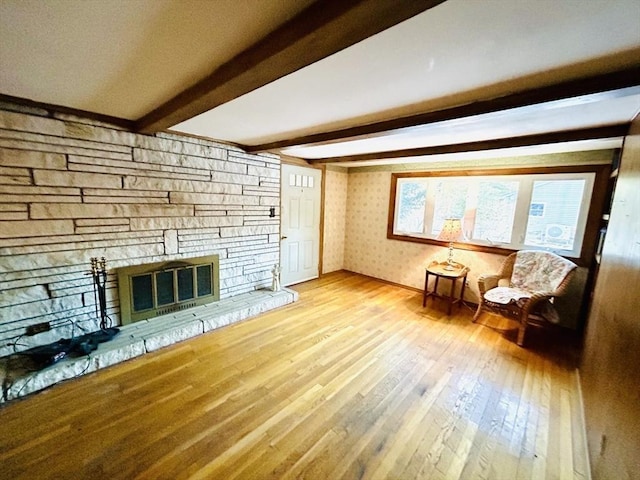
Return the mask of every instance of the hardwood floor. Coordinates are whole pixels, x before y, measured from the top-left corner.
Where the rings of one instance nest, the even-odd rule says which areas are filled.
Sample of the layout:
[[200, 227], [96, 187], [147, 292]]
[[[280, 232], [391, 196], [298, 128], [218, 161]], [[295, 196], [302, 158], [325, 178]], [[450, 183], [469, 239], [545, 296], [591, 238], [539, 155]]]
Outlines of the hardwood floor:
[[341, 271], [295, 287], [301, 294], [297, 303], [52, 388], [0, 409], [0, 479], [140, 478], [249, 479], [275, 478], [338, 479], [382, 478], [397, 479], [587, 479], [582, 418], [574, 360], [567, 346], [532, 329], [527, 350], [514, 345], [516, 324], [488, 315], [478, 324], [471, 324], [472, 310], [464, 307], [448, 318], [443, 303], [421, 308], [422, 294]]

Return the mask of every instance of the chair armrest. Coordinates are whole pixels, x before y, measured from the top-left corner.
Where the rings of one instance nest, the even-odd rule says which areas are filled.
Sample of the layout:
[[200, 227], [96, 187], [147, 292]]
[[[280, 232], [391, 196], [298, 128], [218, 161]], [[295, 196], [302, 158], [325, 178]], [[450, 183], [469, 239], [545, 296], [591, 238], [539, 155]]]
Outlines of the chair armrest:
[[478, 277], [478, 284], [479, 290], [482, 295], [491, 289], [497, 286], [500, 279], [500, 275], [482, 275]]

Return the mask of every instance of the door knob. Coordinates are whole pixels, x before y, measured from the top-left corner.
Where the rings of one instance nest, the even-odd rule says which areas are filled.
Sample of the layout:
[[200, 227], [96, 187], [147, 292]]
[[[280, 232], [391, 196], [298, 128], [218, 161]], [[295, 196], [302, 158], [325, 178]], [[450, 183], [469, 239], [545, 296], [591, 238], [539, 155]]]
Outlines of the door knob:
[[285, 236], [281, 236], [281, 240], [287, 239], [289, 237]]

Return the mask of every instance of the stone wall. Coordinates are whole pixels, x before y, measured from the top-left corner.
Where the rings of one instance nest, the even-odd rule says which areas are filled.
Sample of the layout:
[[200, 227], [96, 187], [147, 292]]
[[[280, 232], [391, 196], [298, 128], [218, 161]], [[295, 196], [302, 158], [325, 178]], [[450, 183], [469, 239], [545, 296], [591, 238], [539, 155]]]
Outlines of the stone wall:
[[[108, 272], [108, 311], [115, 325], [120, 324], [115, 269], [121, 266], [215, 254], [220, 256], [221, 299], [270, 285], [272, 265], [279, 262], [279, 203], [280, 161], [277, 156], [248, 154], [239, 149], [209, 141], [171, 134], [139, 135], [105, 124], [73, 116], [3, 104], [0, 110], [0, 356], [18, 350], [98, 328], [92, 282], [89, 275], [91, 257], [106, 257]], [[53, 330], [33, 336], [24, 336], [26, 326], [49, 321]], [[275, 216], [270, 216], [270, 207], [275, 207]]]

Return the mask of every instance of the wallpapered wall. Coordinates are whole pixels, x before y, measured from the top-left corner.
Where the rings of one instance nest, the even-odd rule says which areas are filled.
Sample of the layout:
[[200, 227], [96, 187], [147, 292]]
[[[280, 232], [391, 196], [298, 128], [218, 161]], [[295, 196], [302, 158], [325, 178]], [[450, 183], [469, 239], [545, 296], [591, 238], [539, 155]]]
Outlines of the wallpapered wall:
[[[405, 169], [401, 167], [367, 167], [347, 170], [328, 166], [325, 179], [325, 233], [323, 258], [324, 262], [323, 273], [343, 269], [363, 274], [421, 290], [424, 285], [424, 267], [433, 260], [444, 261], [449, 251], [445, 247], [386, 239], [391, 174], [391, 170]], [[454, 162], [438, 162], [412, 165], [412, 171], [491, 168], [529, 166], [592, 165], [610, 163], [614, 154], [612, 150], [526, 156], [514, 158], [479, 159]], [[497, 272], [504, 259], [502, 255], [455, 249], [453, 259], [469, 266], [468, 287], [465, 293], [465, 300], [476, 303], [478, 299], [477, 277], [483, 274]], [[557, 307], [561, 314], [563, 325], [574, 328], [580, 325], [579, 313], [588, 272], [586, 268], [579, 268], [566, 296], [557, 299]]]
[[327, 273], [343, 269], [344, 265], [345, 235], [348, 177], [347, 169], [336, 167], [328, 167], [325, 173], [325, 211], [324, 228], [323, 251], [323, 273]]
[[[440, 246], [414, 243], [387, 239], [386, 236], [391, 176], [391, 172], [354, 172], [349, 175], [347, 204], [344, 264], [345, 269], [403, 285], [421, 289], [424, 285], [424, 267], [432, 260], [444, 261], [448, 254], [448, 249]], [[477, 275], [497, 271], [503, 260], [504, 256], [460, 250], [454, 250], [454, 259], [470, 267], [471, 271], [468, 278], [470, 288], [464, 297], [471, 301], [477, 302]]]

